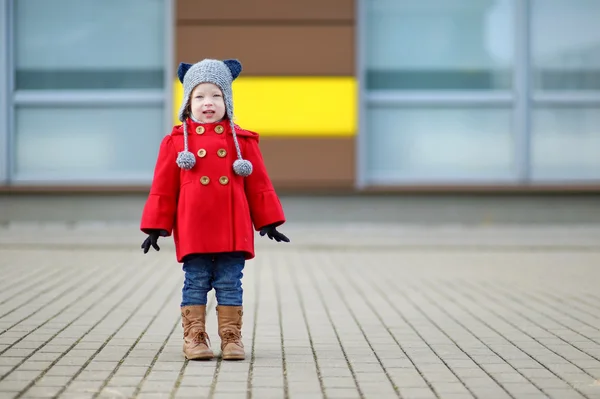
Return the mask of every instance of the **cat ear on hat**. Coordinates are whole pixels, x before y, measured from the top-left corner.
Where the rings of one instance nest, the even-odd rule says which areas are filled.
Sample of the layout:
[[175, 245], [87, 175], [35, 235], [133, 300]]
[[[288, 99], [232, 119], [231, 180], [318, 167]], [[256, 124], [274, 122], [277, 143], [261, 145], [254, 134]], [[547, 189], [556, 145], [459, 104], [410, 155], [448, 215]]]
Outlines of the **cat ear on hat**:
[[179, 64], [177, 72], [180, 82], [183, 83], [184, 77], [188, 70], [191, 68], [192, 64], [184, 63], [183, 62]]
[[227, 67], [228, 67], [231, 72], [233, 79], [236, 79], [240, 74], [242, 70], [242, 66], [240, 62], [236, 59], [228, 59], [223, 61]]

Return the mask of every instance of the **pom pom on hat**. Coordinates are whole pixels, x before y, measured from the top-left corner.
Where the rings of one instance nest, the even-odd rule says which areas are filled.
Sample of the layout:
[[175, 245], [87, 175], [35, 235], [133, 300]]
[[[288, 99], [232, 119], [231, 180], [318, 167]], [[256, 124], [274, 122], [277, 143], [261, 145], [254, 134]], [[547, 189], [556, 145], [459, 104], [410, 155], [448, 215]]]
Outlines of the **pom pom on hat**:
[[195, 157], [191, 152], [185, 150], [183, 151], [178, 153], [177, 159], [176, 161], [178, 166], [183, 169], [188, 170], [189, 170], [194, 166], [196, 162]]
[[252, 173], [253, 169], [252, 163], [250, 161], [241, 159], [237, 159], [233, 164], [233, 168], [235, 173], [243, 177], [247, 177], [248, 176]]

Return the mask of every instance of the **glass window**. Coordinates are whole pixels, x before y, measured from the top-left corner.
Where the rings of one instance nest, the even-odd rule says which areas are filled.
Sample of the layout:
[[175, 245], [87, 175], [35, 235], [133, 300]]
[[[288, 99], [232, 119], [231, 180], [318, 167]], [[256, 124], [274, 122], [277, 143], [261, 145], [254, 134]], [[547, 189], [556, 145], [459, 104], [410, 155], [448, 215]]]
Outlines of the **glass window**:
[[[116, 183], [120, 181], [147, 182], [151, 180], [159, 143], [165, 132], [166, 100], [165, 82], [166, 50], [166, 0], [19, 0], [13, 2], [15, 91], [13, 120], [11, 178], [17, 181], [71, 181]], [[32, 91], [43, 91], [43, 97]]]
[[532, 43], [533, 83], [536, 90], [600, 90], [600, 1], [594, 0], [532, 0]]
[[401, 0], [365, 0], [367, 10], [366, 33], [366, 87], [371, 90], [488, 90], [495, 89], [506, 90], [512, 88], [514, 28], [514, 0]]
[[15, 36], [16, 90], [36, 89], [41, 90], [68, 89], [131, 89], [162, 88], [164, 84], [165, 25], [164, 18], [164, 0], [19, 0], [15, 3]]
[[582, 106], [556, 106], [539, 106], [534, 110], [532, 120], [532, 174], [534, 179], [600, 179], [600, 107]]
[[0, 112], [0, 186], [8, 183], [8, 161], [10, 152], [9, 149], [9, 140], [10, 94], [7, 88], [7, 83], [10, 75], [8, 63], [6, 61], [9, 57], [9, 45], [8, 26], [10, 18], [7, 12], [6, 2], [0, 1], [0, 83]]
[[151, 178], [161, 137], [158, 127], [163, 126], [163, 109], [161, 105], [141, 107], [138, 105], [129, 107], [120, 105], [100, 107], [46, 107], [42, 108], [22, 106], [16, 109], [15, 122], [18, 133], [15, 138], [16, 156], [14, 171], [17, 179], [77, 179], [92, 180], [98, 178]]
[[406, 181], [459, 180], [478, 179], [484, 181], [514, 177], [514, 142], [510, 108], [467, 108], [456, 106], [423, 108], [424, 107], [380, 107], [369, 109], [367, 127], [369, 180], [375, 183], [385, 183]]
[[560, 92], [570, 92], [568, 103], [564, 98], [561, 104], [545, 101], [540, 96], [532, 108], [531, 155], [532, 180], [563, 180], [600, 179], [600, 106], [590, 105], [578, 101], [577, 93], [600, 91], [600, 25], [597, 20], [600, 13], [600, 2], [593, 0], [532, 0], [532, 84], [535, 95], [552, 90], [560, 97]]

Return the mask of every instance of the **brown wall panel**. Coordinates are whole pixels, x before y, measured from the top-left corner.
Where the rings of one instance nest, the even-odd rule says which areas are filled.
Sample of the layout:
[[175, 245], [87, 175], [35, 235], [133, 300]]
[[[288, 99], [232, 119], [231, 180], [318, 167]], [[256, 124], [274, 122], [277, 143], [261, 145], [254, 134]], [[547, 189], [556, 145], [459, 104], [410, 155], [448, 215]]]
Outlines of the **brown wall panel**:
[[324, 187], [337, 188], [352, 188], [355, 180], [355, 137], [334, 138], [314, 137], [262, 137], [260, 141], [260, 147], [270, 176], [276, 188], [320, 188]]
[[316, 26], [308, 27], [286, 26], [180, 26], [177, 28], [176, 59], [176, 66], [181, 62], [193, 63], [205, 58], [214, 58], [219, 59], [238, 58], [244, 66], [244, 75], [274, 75], [278, 76], [293, 75], [318, 75], [349, 76], [354, 75], [354, 26]]
[[197, 0], [177, 0], [177, 21], [187, 23], [191, 21], [207, 21], [216, 22], [226, 20], [231, 21], [235, 20], [242, 21], [254, 20], [269, 21], [288, 21], [311, 20], [315, 21], [324, 20], [353, 22], [355, 13], [355, 0], [227, 0], [219, 1]]

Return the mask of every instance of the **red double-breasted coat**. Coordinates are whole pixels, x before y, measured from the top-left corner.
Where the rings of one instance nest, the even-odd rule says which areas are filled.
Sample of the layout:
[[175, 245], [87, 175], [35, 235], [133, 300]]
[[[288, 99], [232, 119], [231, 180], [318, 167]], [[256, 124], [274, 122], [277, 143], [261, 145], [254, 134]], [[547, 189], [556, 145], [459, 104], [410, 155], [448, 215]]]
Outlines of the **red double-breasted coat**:
[[182, 263], [185, 256], [193, 253], [244, 252], [247, 260], [255, 257], [254, 244], [254, 232], [269, 224], [281, 225], [286, 221], [282, 206], [269, 178], [259, 147], [259, 135], [236, 126], [236, 132], [242, 156], [253, 164], [253, 173], [247, 177], [235, 175], [232, 166], [237, 157], [229, 121], [225, 119], [217, 123], [199, 124], [188, 118], [186, 122], [188, 129], [188, 149], [196, 156], [196, 165], [190, 170], [181, 169], [176, 163], [177, 154], [184, 149], [183, 125], [177, 125], [161, 142], [150, 192], [143, 210], [140, 229], [147, 234], [152, 229], [162, 229], [173, 235], [175, 244], [177, 261]]

